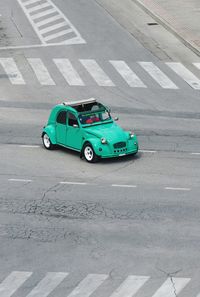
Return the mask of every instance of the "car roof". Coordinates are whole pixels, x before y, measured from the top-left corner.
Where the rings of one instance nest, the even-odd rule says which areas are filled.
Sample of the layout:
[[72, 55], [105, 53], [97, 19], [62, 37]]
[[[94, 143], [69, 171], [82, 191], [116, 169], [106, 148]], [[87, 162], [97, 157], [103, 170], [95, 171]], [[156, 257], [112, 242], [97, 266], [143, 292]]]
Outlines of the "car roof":
[[97, 102], [95, 98], [91, 98], [82, 100], [75, 101], [63, 102], [64, 107], [65, 106], [69, 106], [73, 107], [75, 106], [87, 104], [91, 103], [95, 103]]

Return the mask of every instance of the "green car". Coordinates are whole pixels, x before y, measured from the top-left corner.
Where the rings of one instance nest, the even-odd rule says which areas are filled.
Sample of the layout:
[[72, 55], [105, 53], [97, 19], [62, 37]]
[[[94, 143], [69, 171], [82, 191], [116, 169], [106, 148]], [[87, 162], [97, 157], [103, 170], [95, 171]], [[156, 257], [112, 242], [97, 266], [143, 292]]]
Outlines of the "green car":
[[118, 125], [114, 121], [111, 116], [110, 111], [107, 107], [97, 101], [93, 98], [74, 102], [66, 102], [56, 105], [52, 110], [47, 125], [43, 128], [42, 137], [44, 147], [49, 150], [53, 149], [57, 145], [63, 146], [70, 149], [80, 152], [80, 156], [85, 158], [89, 162], [95, 162], [102, 158], [118, 157], [130, 154], [136, 154], [138, 151], [138, 143], [136, 135], [132, 132], [125, 131]]

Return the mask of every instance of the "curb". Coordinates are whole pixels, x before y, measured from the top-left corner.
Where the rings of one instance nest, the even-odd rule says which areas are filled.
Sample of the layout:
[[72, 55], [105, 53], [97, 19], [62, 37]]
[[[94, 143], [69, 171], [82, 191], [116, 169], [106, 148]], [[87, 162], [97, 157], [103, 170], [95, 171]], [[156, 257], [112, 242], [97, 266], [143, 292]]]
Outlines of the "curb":
[[187, 40], [178, 33], [169, 23], [160, 16], [153, 11], [153, 10], [148, 7], [140, 0], [132, 0], [132, 2], [133, 2], [141, 8], [148, 14], [164, 27], [166, 29], [170, 32], [176, 37], [187, 47], [191, 50], [197, 55], [200, 56], [200, 50], [197, 46], [192, 44], [191, 42]]

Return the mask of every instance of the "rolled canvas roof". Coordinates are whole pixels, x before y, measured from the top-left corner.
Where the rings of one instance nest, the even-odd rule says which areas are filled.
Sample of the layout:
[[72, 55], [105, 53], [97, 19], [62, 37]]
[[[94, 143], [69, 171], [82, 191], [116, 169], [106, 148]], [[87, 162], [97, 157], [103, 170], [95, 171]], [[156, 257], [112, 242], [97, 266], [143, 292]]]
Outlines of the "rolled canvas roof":
[[93, 103], [97, 102], [95, 98], [90, 98], [88, 99], [76, 101], [73, 101], [63, 102], [63, 105], [68, 106], [74, 106], [86, 104]]

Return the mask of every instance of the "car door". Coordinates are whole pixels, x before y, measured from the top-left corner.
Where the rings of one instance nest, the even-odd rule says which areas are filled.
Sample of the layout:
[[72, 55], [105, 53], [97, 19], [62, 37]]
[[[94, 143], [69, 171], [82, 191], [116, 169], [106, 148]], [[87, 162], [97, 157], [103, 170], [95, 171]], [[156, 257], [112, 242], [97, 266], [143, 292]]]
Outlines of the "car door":
[[57, 116], [56, 121], [56, 139], [57, 143], [62, 145], [66, 145], [66, 135], [67, 125], [66, 127], [67, 112], [65, 111], [60, 111]]
[[67, 135], [66, 144], [67, 146], [80, 151], [82, 146], [82, 133], [83, 133], [78, 121], [76, 117], [72, 112], [68, 112], [67, 115]]

